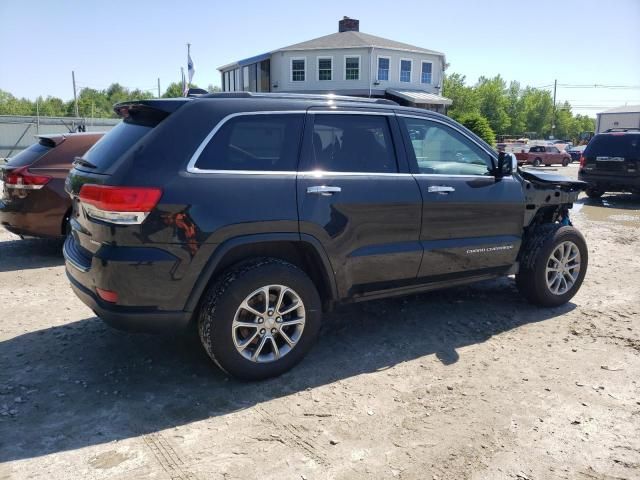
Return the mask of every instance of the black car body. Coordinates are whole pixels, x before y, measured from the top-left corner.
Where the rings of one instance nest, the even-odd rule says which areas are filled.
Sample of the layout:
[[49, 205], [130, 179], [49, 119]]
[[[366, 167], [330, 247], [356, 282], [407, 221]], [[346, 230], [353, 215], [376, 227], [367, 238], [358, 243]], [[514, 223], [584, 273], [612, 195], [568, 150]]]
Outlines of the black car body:
[[594, 199], [610, 191], [640, 193], [640, 129], [612, 129], [594, 136], [586, 147], [580, 160], [579, 179], [588, 183], [587, 194]]
[[[568, 225], [568, 211], [582, 183], [551, 175], [516, 173], [509, 157], [501, 157], [474, 134], [443, 115], [384, 102], [312, 96], [221, 94], [197, 98], [135, 102], [115, 106], [124, 120], [79, 160], [67, 179], [67, 189], [73, 199], [72, 232], [64, 246], [68, 275], [75, 293], [101, 317], [119, 328], [147, 331], [188, 326], [215, 302], [207, 292], [223, 291], [250, 258], [260, 267], [270, 258], [276, 271], [282, 261], [302, 271], [316, 289], [322, 304], [305, 309], [308, 316], [334, 304], [435, 289], [515, 273], [523, 256], [522, 244], [533, 238], [533, 229], [540, 224]], [[244, 376], [243, 371], [224, 365], [225, 370]], [[255, 373], [256, 378], [275, 373]], [[209, 334], [201, 326], [201, 338]], [[232, 271], [229, 281], [222, 273]]]

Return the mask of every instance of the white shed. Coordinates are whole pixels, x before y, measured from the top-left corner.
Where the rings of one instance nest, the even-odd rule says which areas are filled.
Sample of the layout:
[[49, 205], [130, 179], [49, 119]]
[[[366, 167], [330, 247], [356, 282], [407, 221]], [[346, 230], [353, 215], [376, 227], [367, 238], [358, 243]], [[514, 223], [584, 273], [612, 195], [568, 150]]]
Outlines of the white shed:
[[596, 127], [596, 133], [600, 133], [610, 129], [621, 128], [619, 129], [630, 128], [640, 128], [640, 105], [630, 105], [613, 108], [597, 114]]

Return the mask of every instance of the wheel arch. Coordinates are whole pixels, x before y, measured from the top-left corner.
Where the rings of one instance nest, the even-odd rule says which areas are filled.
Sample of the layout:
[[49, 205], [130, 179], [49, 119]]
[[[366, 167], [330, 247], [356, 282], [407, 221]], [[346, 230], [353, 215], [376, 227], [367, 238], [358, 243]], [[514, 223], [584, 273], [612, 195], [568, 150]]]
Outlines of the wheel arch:
[[328, 257], [319, 241], [310, 235], [293, 233], [273, 233], [271, 234], [258, 234], [235, 237], [222, 243], [213, 253], [195, 284], [185, 306], [186, 311], [195, 311], [209, 284], [222, 272], [231, 266], [251, 257], [270, 257], [282, 259], [295, 265], [305, 272], [315, 284], [323, 301], [323, 308], [329, 308], [331, 303], [338, 299], [337, 288], [333, 271]]

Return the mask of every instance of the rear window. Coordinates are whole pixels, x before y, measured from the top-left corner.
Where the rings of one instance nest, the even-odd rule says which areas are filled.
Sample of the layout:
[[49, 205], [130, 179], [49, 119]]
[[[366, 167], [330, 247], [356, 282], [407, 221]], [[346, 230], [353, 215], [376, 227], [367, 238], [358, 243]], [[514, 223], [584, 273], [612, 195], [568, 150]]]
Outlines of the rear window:
[[9, 160], [8, 165], [12, 167], [22, 167], [27, 166], [32, 164], [46, 154], [53, 147], [39, 143], [36, 143], [27, 148], [16, 155]]
[[225, 123], [215, 135], [202, 152], [195, 166], [200, 169], [207, 170], [279, 171], [295, 171], [297, 166], [297, 155], [303, 120], [303, 114], [261, 114], [235, 117]]
[[595, 136], [590, 142], [584, 152], [584, 156], [591, 157], [605, 156], [609, 157], [640, 158], [640, 134], [626, 134], [608, 134]]
[[114, 164], [118, 158], [119, 158], [152, 129], [152, 127], [144, 126], [125, 122], [121, 122], [109, 132], [81, 157], [96, 166], [96, 170], [104, 171]]

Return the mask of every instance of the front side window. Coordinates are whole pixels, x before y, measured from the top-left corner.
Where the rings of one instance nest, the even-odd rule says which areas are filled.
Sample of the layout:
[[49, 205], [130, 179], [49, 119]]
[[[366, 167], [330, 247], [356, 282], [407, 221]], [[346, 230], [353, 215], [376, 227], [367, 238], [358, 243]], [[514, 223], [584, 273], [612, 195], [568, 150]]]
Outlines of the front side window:
[[400, 117], [411, 143], [412, 151], [414, 155], [418, 173], [429, 174], [454, 175], [490, 175], [492, 163], [489, 154], [461, 133], [443, 124], [424, 119]]
[[411, 74], [412, 64], [411, 60], [401, 60], [400, 65], [400, 81], [403, 82], [411, 82]]
[[305, 81], [305, 59], [291, 59], [291, 69], [292, 81], [296, 82], [297, 81]]
[[340, 114], [315, 114], [312, 138], [312, 148], [308, 149], [305, 167], [310, 170], [318, 170], [334, 172], [396, 173], [398, 169], [388, 121], [386, 116], [376, 116]]
[[421, 82], [427, 84], [431, 84], [432, 82], [432, 63], [428, 62], [423, 62], [422, 65], [422, 69]]
[[360, 57], [345, 57], [345, 80], [359, 80], [360, 64]]
[[389, 81], [389, 75], [390, 59], [388, 58], [378, 57], [378, 73], [377, 77], [378, 81]]
[[221, 127], [202, 152], [195, 166], [197, 169], [212, 170], [273, 171], [295, 171], [297, 164], [297, 154], [303, 119], [303, 114], [259, 114], [235, 117], [229, 120]]
[[318, 80], [323, 81], [332, 80], [332, 58], [318, 58]]

